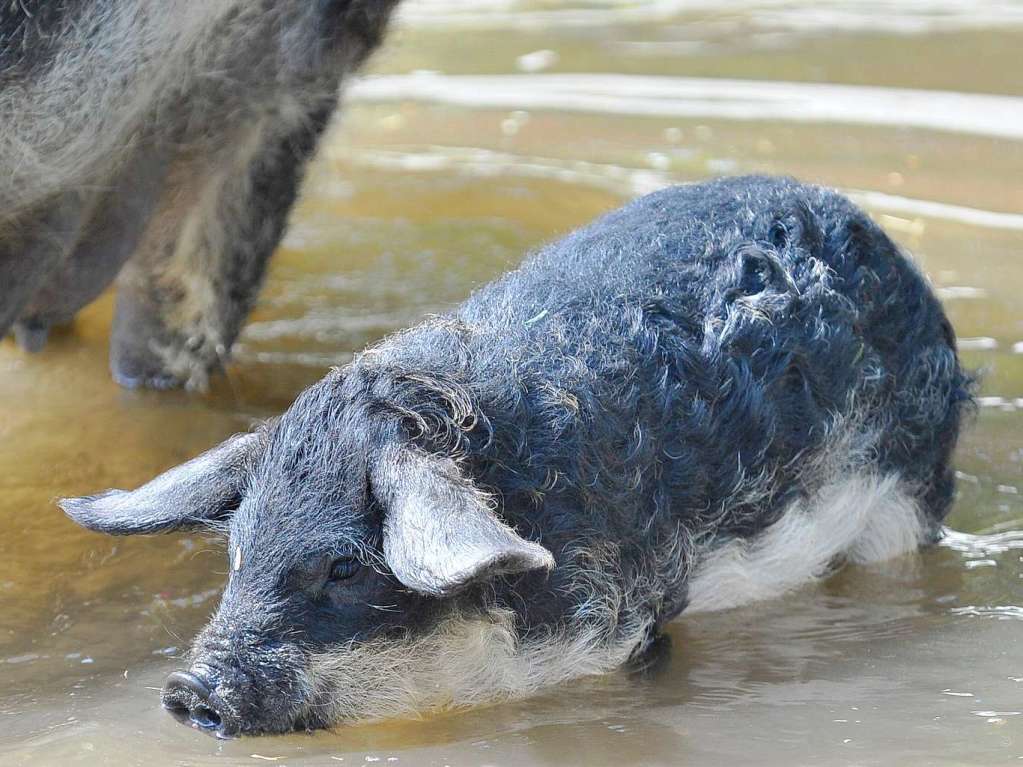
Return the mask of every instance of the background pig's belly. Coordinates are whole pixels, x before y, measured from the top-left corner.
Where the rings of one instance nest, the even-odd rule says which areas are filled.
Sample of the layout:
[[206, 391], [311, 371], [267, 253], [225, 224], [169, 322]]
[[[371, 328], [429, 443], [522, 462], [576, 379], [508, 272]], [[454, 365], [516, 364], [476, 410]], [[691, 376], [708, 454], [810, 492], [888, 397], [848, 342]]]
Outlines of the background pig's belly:
[[[374, 64], [387, 78], [356, 86], [342, 126], [329, 138], [229, 374], [210, 397], [120, 392], [107, 373], [108, 293], [38, 357], [24, 357], [8, 340], [0, 349], [0, 692], [0, 757], [5, 764], [262, 764], [325, 764], [505, 765], [730, 764], [847, 764], [851, 762], [1002, 764], [1023, 754], [1023, 652], [1020, 647], [1023, 504], [1019, 435], [1023, 432], [1023, 319], [1017, 298], [1023, 291], [1023, 146], [1018, 52], [1023, 43], [1020, 17], [1009, 3], [847, 3], [835, 17], [817, 3], [729, 3], [726, 10], [667, 11], [668, 3], [578, 3], [550, 18], [551, 3], [411, 0], [404, 27]], [[792, 596], [730, 611], [684, 616], [670, 626], [675, 651], [643, 680], [620, 674], [581, 680], [531, 700], [417, 722], [353, 728], [334, 734], [217, 744], [175, 723], [159, 706], [157, 688], [216, 604], [228, 563], [218, 543], [196, 536], [122, 540], [88, 534], [65, 519], [51, 502], [58, 495], [135, 485], [290, 403], [297, 392], [371, 340], [462, 301], [470, 290], [516, 263], [525, 250], [663, 183], [760, 170], [790, 174], [851, 190], [894, 238], [914, 252], [946, 303], [968, 365], [988, 367], [979, 416], [958, 449], [959, 496], [948, 522], [961, 531], [942, 547], [881, 566], [856, 566]], [[934, 108], [889, 89], [935, 88], [968, 94], [960, 109]], [[546, 64], [560, 71], [625, 73], [623, 80], [592, 77], [563, 86], [529, 70]], [[751, 100], [738, 84], [647, 77], [764, 79]], [[474, 78], [434, 77], [407, 74], [421, 68]], [[499, 72], [521, 80], [486, 79]]]

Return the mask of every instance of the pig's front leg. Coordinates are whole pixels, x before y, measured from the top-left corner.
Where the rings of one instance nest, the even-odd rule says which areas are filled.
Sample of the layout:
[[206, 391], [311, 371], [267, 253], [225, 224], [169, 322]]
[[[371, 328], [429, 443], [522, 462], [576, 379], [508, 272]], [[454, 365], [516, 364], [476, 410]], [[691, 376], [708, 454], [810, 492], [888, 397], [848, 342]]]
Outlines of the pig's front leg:
[[161, 202], [138, 249], [121, 272], [111, 351], [111, 369], [116, 380], [125, 387], [171, 388], [176, 386], [204, 389], [211, 373], [222, 366], [255, 300], [269, 258], [281, 237], [301, 179], [303, 167], [336, 104], [332, 97], [298, 125], [283, 125], [280, 117], [262, 116], [235, 138], [234, 151], [221, 151], [215, 163], [203, 149], [188, 150], [175, 164]]

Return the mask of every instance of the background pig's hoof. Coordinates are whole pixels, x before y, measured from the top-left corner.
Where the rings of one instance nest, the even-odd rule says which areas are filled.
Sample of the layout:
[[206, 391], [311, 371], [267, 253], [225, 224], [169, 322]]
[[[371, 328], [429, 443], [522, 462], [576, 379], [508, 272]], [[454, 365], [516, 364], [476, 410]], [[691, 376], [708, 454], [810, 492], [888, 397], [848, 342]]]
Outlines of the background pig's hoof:
[[111, 350], [110, 365], [111, 374], [116, 383], [125, 388], [132, 389], [146, 388], [164, 390], [183, 387], [185, 382], [163, 368], [160, 360], [154, 355], [135, 355], [115, 347]]
[[164, 321], [157, 305], [146, 299], [121, 291], [118, 295], [118, 300], [110, 346], [110, 365], [112, 376], [119, 385], [129, 389], [146, 388], [162, 390], [181, 387], [203, 390], [207, 387], [211, 370], [218, 369], [221, 349], [200, 333], [186, 334], [169, 329]]
[[48, 339], [50, 328], [48, 324], [36, 321], [18, 321], [13, 327], [15, 339], [18, 345], [26, 352], [37, 353], [45, 347]]
[[183, 349], [169, 349], [163, 354], [129, 345], [123, 346], [114, 344], [111, 349], [110, 360], [111, 373], [116, 383], [125, 388], [132, 389], [144, 388], [162, 390], [185, 388], [190, 390], [205, 391], [209, 385], [211, 370], [220, 368], [217, 362], [211, 363], [205, 357]]

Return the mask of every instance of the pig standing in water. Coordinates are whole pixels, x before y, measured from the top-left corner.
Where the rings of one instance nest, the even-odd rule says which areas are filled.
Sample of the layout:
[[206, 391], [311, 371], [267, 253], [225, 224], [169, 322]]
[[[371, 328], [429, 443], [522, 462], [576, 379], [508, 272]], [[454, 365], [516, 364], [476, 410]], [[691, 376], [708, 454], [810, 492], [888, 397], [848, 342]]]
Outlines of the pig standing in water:
[[64, 501], [64, 510], [83, 526], [118, 535], [212, 526], [227, 531], [230, 575], [218, 612], [194, 643], [190, 670], [170, 675], [163, 703], [184, 720], [220, 735], [280, 732], [519, 696], [573, 677], [610, 670], [643, 652], [664, 625], [683, 611], [721, 609], [780, 594], [847, 561], [871, 563], [937, 540], [953, 492], [952, 452], [972, 387], [957, 361], [953, 331], [924, 279], [876, 225], [834, 191], [756, 176], [674, 188], [645, 197], [548, 247], [470, 298], [459, 310], [397, 333], [304, 392], [286, 413], [133, 490]]
[[269, 258], [280, 239], [307, 161], [337, 106], [340, 82], [380, 43], [396, 0], [0, 0], [0, 340], [11, 328], [24, 349], [41, 349], [52, 326], [68, 323], [118, 276], [119, 284], [110, 363], [115, 380], [127, 387], [202, 387], [225, 360], [256, 297]]

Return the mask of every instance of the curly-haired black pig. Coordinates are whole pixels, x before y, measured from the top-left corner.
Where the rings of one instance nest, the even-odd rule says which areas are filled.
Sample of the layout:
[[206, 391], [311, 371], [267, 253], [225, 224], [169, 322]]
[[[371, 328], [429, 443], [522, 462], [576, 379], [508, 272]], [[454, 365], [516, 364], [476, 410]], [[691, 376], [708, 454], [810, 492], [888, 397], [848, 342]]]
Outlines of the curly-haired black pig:
[[86, 527], [120, 535], [213, 526], [228, 533], [229, 580], [217, 613], [195, 642], [189, 670], [170, 675], [163, 694], [164, 706], [195, 725], [222, 735], [284, 731], [520, 696], [574, 677], [608, 671], [643, 653], [664, 625], [684, 611], [721, 609], [776, 595], [826, 573], [840, 561], [874, 562], [937, 540], [953, 494], [952, 452], [972, 385], [957, 360], [953, 330], [924, 278], [867, 216], [835, 192], [786, 180], [752, 176], [668, 189], [636, 201], [537, 253], [516, 270], [476, 292], [460, 309], [391, 336], [304, 392], [284, 415], [160, 476], [138, 490], [64, 501], [65, 512]]
[[12, 328], [23, 348], [41, 349], [52, 326], [67, 323], [120, 273], [111, 355], [112, 374], [121, 385], [163, 388], [184, 384], [201, 388], [226, 357], [255, 299], [270, 255], [280, 239], [306, 162], [337, 105], [339, 83], [379, 44], [396, 0], [0, 0], [0, 339]]

